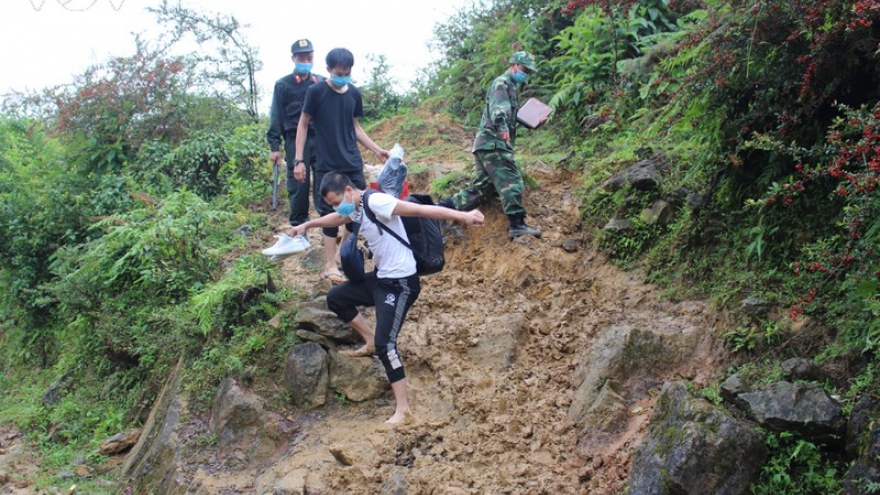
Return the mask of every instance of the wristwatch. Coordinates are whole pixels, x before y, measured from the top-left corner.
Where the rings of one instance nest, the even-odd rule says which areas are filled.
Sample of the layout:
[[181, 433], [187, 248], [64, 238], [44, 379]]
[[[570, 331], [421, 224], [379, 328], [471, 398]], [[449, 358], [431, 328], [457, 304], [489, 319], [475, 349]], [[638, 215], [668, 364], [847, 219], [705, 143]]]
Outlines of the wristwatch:
[[293, 166], [295, 166], [300, 163], [305, 163], [304, 160], [300, 159], [294, 159], [293, 162]]

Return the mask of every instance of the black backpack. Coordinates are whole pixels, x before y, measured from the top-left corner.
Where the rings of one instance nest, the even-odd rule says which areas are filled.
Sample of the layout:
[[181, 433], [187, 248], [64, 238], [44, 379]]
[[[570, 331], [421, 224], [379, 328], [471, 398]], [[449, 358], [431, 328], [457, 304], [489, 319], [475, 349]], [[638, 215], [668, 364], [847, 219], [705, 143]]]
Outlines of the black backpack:
[[[368, 207], [368, 198], [375, 190], [367, 189], [364, 193], [364, 212], [380, 229], [380, 235], [383, 231], [390, 234], [412, 251], [417, 263], [417, 275], [428, 275], [441, 271], [445, 264], [443, 239], [440, 229], [439, 220], [419, 216], [415, 217], [401, 216], [407, 235], [409, 243], [376, 218], [375, 213]], [[402, 200], [425, 205], [434, 205], [432, 198], [425, 194], [411, 194]]]

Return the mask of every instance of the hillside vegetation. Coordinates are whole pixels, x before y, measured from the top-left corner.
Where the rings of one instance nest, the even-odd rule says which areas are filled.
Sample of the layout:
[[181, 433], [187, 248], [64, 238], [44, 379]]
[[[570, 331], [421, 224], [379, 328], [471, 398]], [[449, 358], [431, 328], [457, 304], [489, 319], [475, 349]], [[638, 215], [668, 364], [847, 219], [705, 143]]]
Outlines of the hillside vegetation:
[[[386, 147], [401, 141], [416, 177], [431, 177], [422, 186], [441, 197], [466, 173], [470, 135], [479, 118], [485, 86], [506, 68], [510, 51], [524, 49], [536, 54], [540, 71], [525, 85], [520, 98], [537, 97], [555, 108], [545, 128], [518, 136], [517, 149], [533, 193], [546, 178], [559, 198], [574, 198], [577, 220], [563, 234], [579, 231], [586, 248], [659, 288], [669, 301], [706, 300], [717, 313], [735, 315], [714, 336], [726, 347], [727, 374], [737, 372], [758, 385], [777, 379], [782, 359], [805, 356], [832, 373], [822, 386], [850, 412], [859, 399], [875, 396], [880, 335], [880, 60], [880, 4], [872, 0], [763, 2], [718, 1], [496, 0], [468, 7], [435, 28], [435, 44], [442, 56], [412, 93], [396, 94], [380, 73], [360, 84], [368, 101], [366, 129]], [[107, 461], [94, 447], [111, 435], [143, 423], [170, 369], [182, 358], [193, 414], [205, 412], [219, 383], [230, 375], [268, 384], [287, 350], [295, 344], [296, 315], [287, 302], [303, 298], [308, 288], [285, 283], [284, 265], [271, 264], [256, 247], [268, 245], [280, 219], [270, 210], [271, 172], [265, 140], [266, 116], [255, 115], [254, 88], [239, 84], [244, 75], [260, 68], [236, 23], [217, 24], [210, 15], [165, 7], [154, 11], [174, 40], [195, 28], [226, 57], [208, 71], [206, 53], [172, 57], [167, 43], [139, 40], [137, 52], [98, 63], [66, 85], [5, 96], [0, 125], [0, 425], [23, 432], [41, 462], [24, 484], [35, 490], [67, 484], [58, 474], [79, 463], [96, 468]], [[851, 458], [791, 434], [766, 434], [771, 466], [753, 487], [753, 493], [838, 493]], [[607, 187], [613, 175], [645, 160], [657, 166], [662, 177], [655, 187]], [[640, 214], [662, 200], [675, 211], [669, 222], [647, 222]], [[693, 382], [706, 398], [718, 402], [718, 376]], [[772, 309], [757, 318], [743, 317], [741, 303], [751, 298]], [[86, 493], [116, 493], [90, 477], [79, 484]], [[548, 218], [553, 205], [542, 201], [534, 216]], [[555, 288], [533, 294], [553, 306]], [[628, 220], [626, 229], [604, 228], [613, 218]], [[561, 483], [576, 487], [580, 478], [569, 472]], [[266, 322], [281, 311], [287, 316], [279, 326]], [[570, 177], [570, 189], [560, 190], [559, 176]], [[233, 89], [217, 90], [219, 79]]]

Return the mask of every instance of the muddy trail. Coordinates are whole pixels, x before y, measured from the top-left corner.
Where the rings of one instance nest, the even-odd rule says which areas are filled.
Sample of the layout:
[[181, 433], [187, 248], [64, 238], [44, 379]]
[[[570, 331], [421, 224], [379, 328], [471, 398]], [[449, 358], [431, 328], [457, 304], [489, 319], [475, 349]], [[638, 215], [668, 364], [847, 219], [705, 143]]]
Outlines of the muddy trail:
[[[617, 494], [625, 487], [632, 447], [639, 443], [650, 418], [651, 408], [664, 380], [685, 379], [704, 384], [720, 366], [714, 345], [703, 346], [695, 355], [673, 367], [650, 369], [619, 379], [619, 395], [627, 410], [597, 436], [586, 432], [569, 417], [573, 399], [583, 375], [589, 372], [588, 356], [605, 330], [612, 327], [649, 328], [656, 332], [674, 334], [686, 328], [706, 334], [718, 322], [703, 302], [667, 302], [655, 288], [640, 282], [638, 275], [618, 269], [590, 248], [589, 233], [583, 231], [579, 216], [578, 179], [569, 172], [538, 164], [527, 170], [540, 184], [525, 196], [530, 223], [544, 231], [542, 238], [507, 239], [507, 221], [497, 201], [483, 208], [487, 224], [447, 237], [447, 266], [441, 273], [422, 278], [422, 295], [413, 307], [398, 342], [406, 366], [415, 423], [391, 428], [381, 423], [394, 411], [390, 392], [385, 400], [331, 406], [322, 411], [294, 415], [300, 428], [294, 445], [263, 474], [264, 480], [295, 476], [313, 493], [402, 494], [564, 493]], [[284, 283], [308, 293], [319, 282], [316, 267], [294, 257], [283, 261]], [[218, 490], [261, 478], [260, 473], [238, 473], [229, 478], [214, 478]], [[312, 231], [312, 244], [317, 245], [319, 232]]]
[[[722, 323], [707, 304], [699, 301], [669, 301], [653, 286], [643, 283], [638, 273], [620, 270], [592, 249], [591, 232], [585, 231], [580, 220], [579, 178], [573, 172], [546, 165], [528, 156], [528, 172], [538, 183], [525, 196], [529, 224], [543, 230], [542, 238], [507, 239], [507, 221], [497, 200], [481, 209], [486, 216], [485, 226], [447, 236], [445, 270], [422, 279], [422, 290], [397, 341], [407, 371], [414, 422], [394, 427], [382, 424], [394, 409], [390, 387], [383, 398], [359, 403], [338, 398], [317, 409], [303, 412], [277, 399], [284, 386], [282, 378], [255, 386], [282, 425], [276, 449], [265, 462], [255, 463], [236, 452], [188, 441], [197, 436], [182, 434], [181, 440], [190, 447], [178, 474], [190, 493], [206, 495], [287, 493], [358, 494], [621, 494], [627, 483], [632, 450], [643, 438], [657, 396], [665, 380], [687, 380], [699, 386], [708, 382], [725, 363], [722, 353], [708, 336]], [[308, 232], [315, 248], [282, 261], [280, 283], [304, 297], [329, 284], [318, 277], [323, 262], [318, 229]], [[616, 338], [632, 329], [644, 329], [662, 336], [699, 335], [679, 346], [679, 360], [657, 360], [649, 347], [634, 349], [613, 367], [606, 366]], [[427, 192], [432, 176], [468, 165], [468, 134], [447, 130], [437, 136], [454, 136], [452, 152], [426, 176], [412, 177], [411, 191]], [[615, 381], [613, 409], [590, 411], [593, 421], [586, 425], [571, 413], [584, 397], [583, 383], [593, 384], [588, 396], [610, 381]], [[34, 464], [10, 445], [20, 445], [20, 440], [6, 442], [0, 465]], [[277, 232], [286, 231], [286, 200], [269, 216]], [[255, 246], [271, 245], [273, 232], [262, 232], [254, 240]], [[111, 477], [120, 457], [101, 470]], [[206, 425], [208, 418], [190, 418], [188, 425]], [[394, 141], [374, 130], [376, 142]], [[27, 484], [8, 493], [30, 493]], [[278, 491], [279, 484], [297, 489]]]

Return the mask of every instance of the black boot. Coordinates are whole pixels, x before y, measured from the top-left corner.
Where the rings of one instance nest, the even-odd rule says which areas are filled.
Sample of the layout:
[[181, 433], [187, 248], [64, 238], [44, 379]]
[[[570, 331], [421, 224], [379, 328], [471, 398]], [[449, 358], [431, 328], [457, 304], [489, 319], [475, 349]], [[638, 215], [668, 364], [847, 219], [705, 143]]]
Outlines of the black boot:
[[520, 214], [518, 215], [508, 215], [510, 226], [508, 230], [508, 235], [510, 239], [524, 235], [531, 235], [537, 237], [541, 237], [542, 233], [539, 230], [528, 227], [524, 221], [525, 214]]

